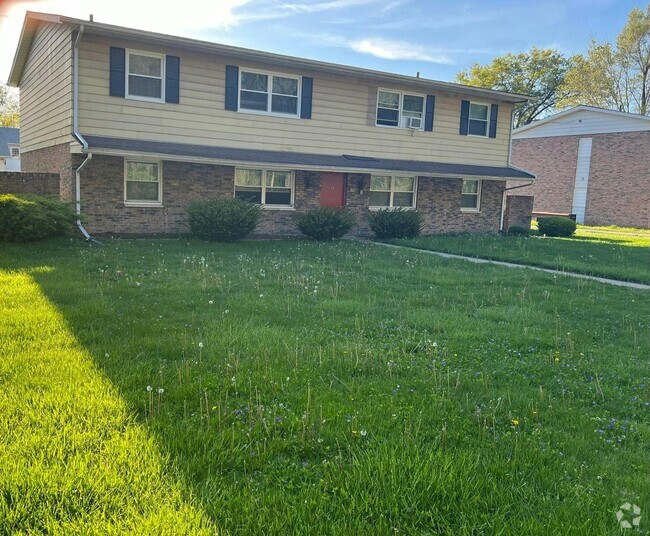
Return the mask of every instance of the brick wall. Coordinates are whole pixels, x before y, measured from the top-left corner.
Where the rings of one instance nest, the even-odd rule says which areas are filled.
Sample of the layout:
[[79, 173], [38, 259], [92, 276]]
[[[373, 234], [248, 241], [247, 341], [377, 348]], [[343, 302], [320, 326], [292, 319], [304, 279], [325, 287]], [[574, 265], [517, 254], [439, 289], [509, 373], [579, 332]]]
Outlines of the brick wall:
[[588, 187], [585, 223], [591, 225], [616, 225], [630, 227], [650, 228], [650, 131], [593, 135], [590, 175]]
[[529, 229], [531, 225], [532, 214], [534, 202], [534, 198], [531, 196], [507, 195], [506, 198], [506, 205], [504, 217], [504, 226], [503, 230], [506, 231], [513, 225], [521, 226]]
[[[579, 136], [573, 137], [559, 137], [514, 139], [512, 147], [512, 161], [513, 165], [531, 172], [538, 177], [533, 186], [517, 189], [517, 195], [534, 196], [533, 212], [571, 213], [573, 198], [573, 191], [576, 171]], [[521, 183], [509, 183], [508, 186], [516, 186]]]
[[[187, 231], [184, 225], [185, 207], [190, 200], [216, 196], [232, 197], [234, 190], [234, 167], [226, 166], [165, 161], [163, 165], [163, 207], [129, 207], [124, 205], [124, 166], [122, 157], [96, 155], [83, 169], [81, 181], [82, 212], [85, 225], [89, 232], [99, 234], [141, 235], [152, 234], [174, 235]], [[477, 213], [464, 213], [460, 211], [461, 179], [434, 179], [421, 177], [418, 182], [418, 207], [425, 216], [424, 234], [459, 232], [498, 232], [503, 181], [484, 181], [482, 189], [481, 211]], [[321, 181], [319, 172], [297, 171], [295, 175], [294, 210], [264, 210], [262, 221], [253, 234], [258, 237], [284, 237], [299, 236], [293, 220], [296, 212], [319, 207]], [[372, 234], [367, 223], [370, 174], [349, 174], [346, 188], [346, 206], [357, 214], [357, 225], [351, 234], [366, 237]], [[83, 161], [83, 155], [73, 155], [73, 168]]]
[[572, 211], [573, 193], [576, 171], [578, 144], [581, 137], [593, 138], [585, 218], [585, 223], [589, 225], [613, 225], [650, 228], [650, 131], [541, 138], [518, 139], [513, 140], [512, 164], [535, 173], [538, 178], [534, 185], [517, 191], [526, 195], [535, 195], [534, 212], [568, 213]]
[[50, 173], [10, 172], [3, 172], [0, 172], [0, 193], [23, 194], [48, 195], [59, 196], [59, 184], [60, 178], [58, 174]]
[[27, 152], [21, 152], [21, 170], [27, 172], [56, 173], [60, 176], [59, 185], [59, 194], [61, 199], [69, 201], [74, 200], [74, 195], [75, 181], [72, 168], [72, 157], [69, 144], [62, 144], [50, 147]]

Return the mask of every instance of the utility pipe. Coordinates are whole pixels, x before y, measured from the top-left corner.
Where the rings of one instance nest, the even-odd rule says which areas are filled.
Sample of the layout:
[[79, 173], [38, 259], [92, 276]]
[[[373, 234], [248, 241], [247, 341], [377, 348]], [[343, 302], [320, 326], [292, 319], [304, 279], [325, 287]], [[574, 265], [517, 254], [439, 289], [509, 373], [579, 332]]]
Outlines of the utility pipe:
[[515, 189], [527, 187], [533, 185], [535, 181], [530, 181], [532, 182], [526, 184], [514, 186], [513, 187], [505, 188], [502, 192], [502, 199], [501, 208], [500, 223], [499, 232], [503, 232], [505, 214], [506, 200], [506, 192]]

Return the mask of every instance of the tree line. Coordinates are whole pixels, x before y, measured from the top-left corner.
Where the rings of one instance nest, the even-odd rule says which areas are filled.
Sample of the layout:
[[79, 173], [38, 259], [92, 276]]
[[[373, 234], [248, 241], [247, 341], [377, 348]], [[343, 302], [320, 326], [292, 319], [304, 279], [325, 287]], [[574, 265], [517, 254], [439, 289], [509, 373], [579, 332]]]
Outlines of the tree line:
[[529, 52], [499, 56], [487, 65], [474, 64], [470, 69], [457, 74], [456, 81], [462, 84], [533, 96], [536, 100], [515, 109], [513, 119], [514, 127], [522, 126], [561, 110], [581, 104], [631, 113], [650, 115], [650, 4], [644, 11], [635, 7], [629, 14], [627, 22], [618, 36], [615, 44], [591, 41], [585, 53], [567, 57], [557, 50], [532, 48]]

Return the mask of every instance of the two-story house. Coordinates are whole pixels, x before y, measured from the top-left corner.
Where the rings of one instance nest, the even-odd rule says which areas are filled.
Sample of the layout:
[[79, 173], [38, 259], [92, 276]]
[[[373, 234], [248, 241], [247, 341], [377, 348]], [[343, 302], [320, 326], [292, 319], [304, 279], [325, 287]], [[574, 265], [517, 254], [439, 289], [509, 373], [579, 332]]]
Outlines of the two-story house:
[[261, 203], [266, 211], [257, 234], [277, 236], [294, 235], [293, 212], [320, 206], [348, 207], [358, 213], [357, 235], [368, 234], [364, 216], [370, 211], [398, 207], [418, 208], [425, 216], [425, 233], [499, 230], [506, 180], [531, 180], [534, 176], [509, 165], [512, 106], [526, 100], [524, 96], [292, 57], [47, 14], [28, 12], [8, 83], [20, 88], [22, 170], [61, 173], [61, 197], [77, 201], [89, 232], [126, 234], [175, 233], [183, 230], [184, 206], [192, 199], [214, 196], [235, 196]]

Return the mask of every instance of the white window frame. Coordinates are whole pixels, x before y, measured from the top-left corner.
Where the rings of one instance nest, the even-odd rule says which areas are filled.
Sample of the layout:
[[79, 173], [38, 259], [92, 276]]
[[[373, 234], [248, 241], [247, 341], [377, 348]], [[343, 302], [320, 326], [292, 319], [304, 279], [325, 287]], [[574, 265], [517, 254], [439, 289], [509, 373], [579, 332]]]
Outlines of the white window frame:
[[20, 151], [19, 147], [9, 145], [10, 151], [10, 157], [16, 159], [20, 157]]
[[[165, 85], [166, 75], [165, 71], [166, 63], [166, 58], [164, 54], [159, 54], [146, 51], [131, 49], [126, 49], [125, 80], [125, 98], [134, 100], [138, 100], [147, 102], [164, 103], [165, 101]], [[160, 59], [161, 63], [161, 77], [155, 77], [146, 75], [134, 74], [134, 76], [138, 76], [144, 78], [161, 79], [161, 97], [157, 98], [135, 95], [130, 95], [129, 90], [130, 60], [130, 54], [152, 57]]]
[[[384, 88], [378, 88], [377, 92], [375, 112], [375, 126], [389, 128], [397, 128], [411, 130], [418, 130], [423, 131], [424, 129], [426, 114], [426, 95], [410, 92]], [[379, 97], [380, 92], [399, 94], [398, 125], [384, 125], [378, 123]], [[421, 125], [419, 129], [411, 129], [406, 126], [406, 116], [403, 115], [404, 109], [404, 96], [422, 97], [423, 101], [421, 120]]]
[[[161, 160], [155, 160], [144, 158], [124, 158], [124, 181], [123, 185], [124, 193], [124, 202], [125, 206], [138, 207], [158, 207], [162, 206], [163, 192], [163, 175], [162, 170], [163, 164]], [[127, 199], [128, 166], [128, 162], [153, 164], [157, 164], [158, 168], [158, 200], [154, 201], [142, 200], [131, 200]], [[135, 183], [139, 181], [131, 181]]]
[[[467, 130], [468, 136], [472, 136], [482, 138], [489, 137], [490, 122], [491, 116], [491, 107], [489, 103], [473, 101], [470, 101], [468, 112], [468, 117]], [[471, 114], [471, 109], [472, 105], [485, 106], [487, 109], [486, 130], [484, 135], [480, 134], [474, 134], [470, 133], [470, 122], [472, 121]], [[476, 121], [481, 121], [483, 120], [473, 119]]]
[[[238, 111], [243, 113], [261, 115], [274, 116], [288, 118], [299, 119], [301, 115], [302, 77], [298, 75], [283, 73], [272, 71], [266, 71], [240, 67], [239, 71], [238, 88], [237, 99], [238, 97]], [[242, 89], [242, 77], [244, 73], [249, 73], [263, 75], [267, 75], [267, 91], [265, 92], [267, 96], [267, 111], [250, 109], [241, 107], [241, 91], [252, 91]], [[293, 79], [297, 81], [297, 105], [296, 114], [291, 114], [276, 112], [272, 112], [273, 80], [274, 76], [285, 78]], [[282, 96], [284, 94], [276, 94]]]
[[[397, 174], [388, 174], [376, 173], [375, 176], [387, 177], [391, 177], [390, 194], [390, 202], [389, 206], [377, 205], [369, 205], [369, 209], [372, 211], [385, 210], [393, 210], [400, 209], [415, 210], [417, 206], [418, 177], [417, 175]], [[404, 206], [394, 206], [394, 194], [396, 193], [394, 187], [395, 177], [406, 177], [414, 179], [413, 192], [413, 202], [411, 207]], [[390, 192], [387, 190], [372, 190], [372, 174], [368, 191], [368, 196], [372, 192]], [[397, 192], [398, 193], [406, 193], [404, 192]]]
[[[481, 208], [482, 179], [463, 179], [461, 186], [461, 212], [480, 212]], [[477, 192], [476, 194], [463, 194], [463, 189], [464, 183], [470, 181], [478, 183]], [[462, 195], [471, 195], [476, 197], [476, 207], [462, 207]]]
[[[235, 168], [233, 183], [233, 197], [236, 197], [237, 183], [237, 170], [262, 171], [261, 184], [261, 201], [260, 205], [265, 209], [270, 210], [294, 210], [295, 184], [295, 171], [287, 168], [277, 168], [273, 167], [269, 168], [263, 168], [243, 166]], [[268, 205], [265, 203], [266, 197], [266, 178], [267, 172], [276, 172], [278, 171], [290, 173], [291, 179], [291, 188], [290, 205], [282, 205], [272, 204]]]

